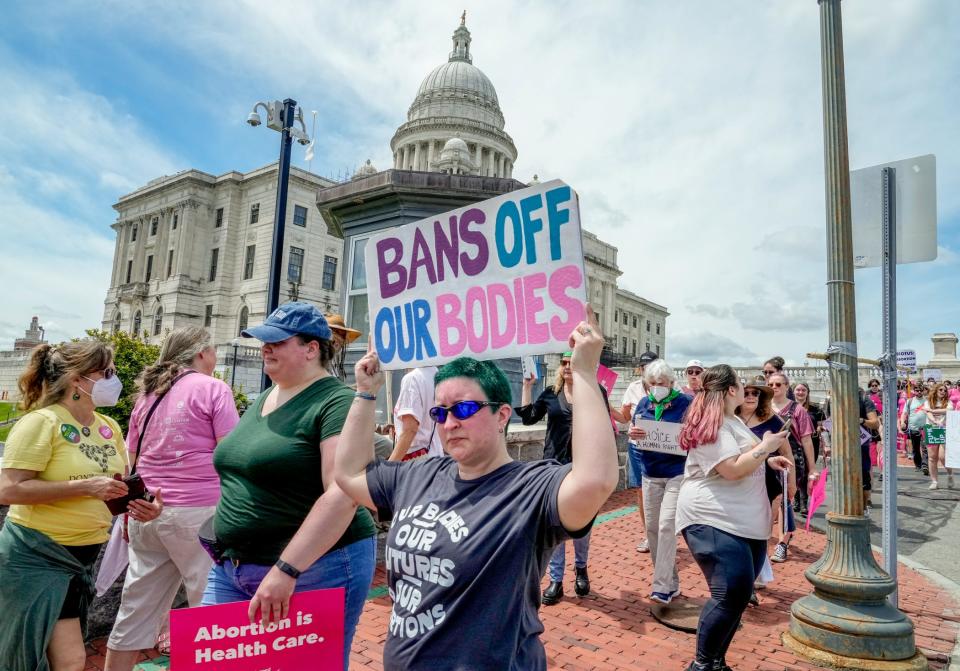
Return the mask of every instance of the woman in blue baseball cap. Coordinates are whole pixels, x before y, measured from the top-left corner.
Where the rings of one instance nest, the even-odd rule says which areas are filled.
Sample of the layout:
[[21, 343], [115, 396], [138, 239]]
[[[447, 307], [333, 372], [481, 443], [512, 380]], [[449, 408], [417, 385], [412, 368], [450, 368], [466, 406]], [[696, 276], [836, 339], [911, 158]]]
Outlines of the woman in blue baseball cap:
[[333, 479], [333, 468], [339, 435], [354, 397], [352, 391], [328, 371], [334, 352], [331, 329], [322, 313], [311, 304], [292, 302], [279, 306], [262, 325], [244, 331], [241, 335], [261, 340], [264, 369], [274, 384], [260, 395], [214, 452], [214, 465], [220, 477], [222, 495], [213, 521], [219, 558], [210, 573], [203, 601], [204, 605], [250, 600], [249, 613], [252, 622], [258, 617], [264, 624], [287, 617], [291, 595], [297, 591], [345, 587], [344, 669], [348, 664], [349, 649], [375, 569], [375, 529], [371, 514], [342, 492]]

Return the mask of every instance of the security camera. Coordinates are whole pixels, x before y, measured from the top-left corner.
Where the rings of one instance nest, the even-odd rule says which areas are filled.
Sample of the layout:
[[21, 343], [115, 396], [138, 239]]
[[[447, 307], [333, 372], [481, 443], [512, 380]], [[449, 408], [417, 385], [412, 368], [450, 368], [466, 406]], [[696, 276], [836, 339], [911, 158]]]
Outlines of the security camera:
[[247, 119], [247, 123], [253, 127], [258, 127], [261, 123], [261, 119], [258, 113], [254, 111], [255, 112], [251, 112]]

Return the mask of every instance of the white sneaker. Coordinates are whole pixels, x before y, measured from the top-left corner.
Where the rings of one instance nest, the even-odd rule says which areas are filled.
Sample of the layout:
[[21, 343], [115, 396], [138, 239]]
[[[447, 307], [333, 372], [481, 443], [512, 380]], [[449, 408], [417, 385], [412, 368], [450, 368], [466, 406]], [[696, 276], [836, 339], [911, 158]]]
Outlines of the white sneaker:
[[927, 489], [932, 490], [937, 490], [938, 488], [938, 482], [936, 481], [932, 481]]
[[648, 553], [650, 552], [648, 539], [643, 538], [637, 546], [636, 550], [641, 553]]

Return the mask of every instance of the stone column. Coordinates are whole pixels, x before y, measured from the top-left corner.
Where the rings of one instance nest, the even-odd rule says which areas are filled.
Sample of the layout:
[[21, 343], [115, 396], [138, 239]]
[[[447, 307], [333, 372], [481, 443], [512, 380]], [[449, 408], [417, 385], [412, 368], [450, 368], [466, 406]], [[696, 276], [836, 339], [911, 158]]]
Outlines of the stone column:
[[125, 233], [125, 228], [123, 222], [118, 222], [114, 227], [116, 235], [114, 261], [113, 266], [111, 280], [111, 288], [118, 286], [121, 282], [121, 275], [126, 256], [121, 254], [123, 237]]
[[421, 160], [420, 142], [416, 142], [414, 145], [413, 162], [413, 170], [420, 170], [421, 168], [420, 164]]
[[432, 139], [428, 142], [427, 153], [427, 161], [425, 169], [428, 171], [432, 169], [432, 164], [434, 160], [434, 147], [435, 143]]
[[402, 158], [401, 163], [399, 167], [403, 170], [408, 170], [408, 151], [409, 147], [408, 145], [404, 145], [401, 150], [402, 154]]
[[475, 146], [474, 165], [476, 165], [479, 173], [482, 174], [482, 165], [481, 161], [482, 153], [482, 148], [479, 142]]

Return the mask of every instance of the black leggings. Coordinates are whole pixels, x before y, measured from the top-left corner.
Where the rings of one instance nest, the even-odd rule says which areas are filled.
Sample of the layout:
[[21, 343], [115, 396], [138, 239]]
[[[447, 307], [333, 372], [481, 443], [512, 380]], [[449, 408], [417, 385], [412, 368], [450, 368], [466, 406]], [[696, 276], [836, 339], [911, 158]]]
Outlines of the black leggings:
[[707, 580], [711, 595], [703, 607], [698, 622], [696, 660], [699, 664], [708, 666], [724, 659], [753, 591], [753, 584], [762, 567], [766, 553], [766, 541], [740, 537], [707, 525], [696, 524], [683, 529], [682, 534], [694, 558]]

